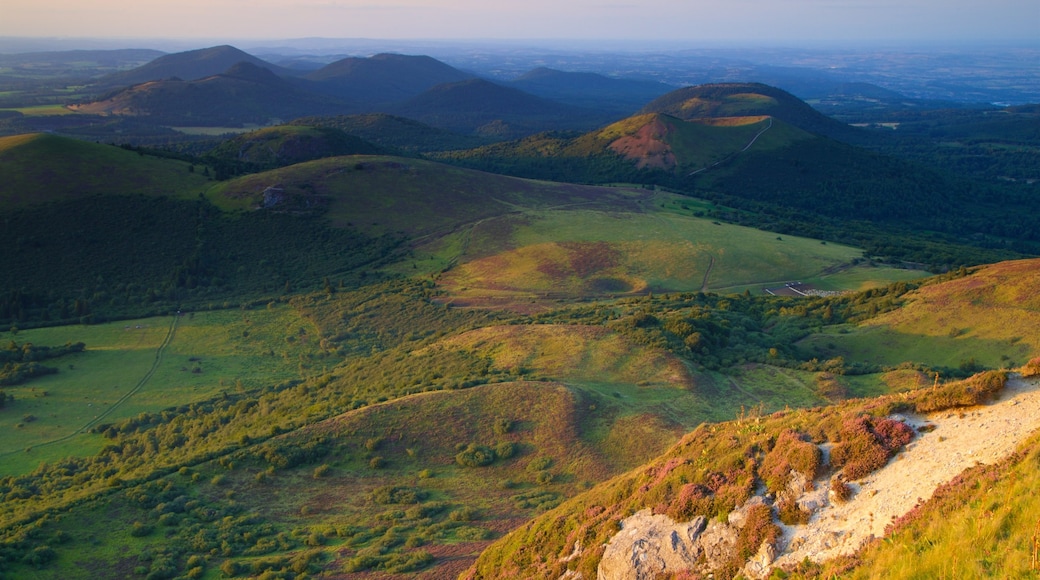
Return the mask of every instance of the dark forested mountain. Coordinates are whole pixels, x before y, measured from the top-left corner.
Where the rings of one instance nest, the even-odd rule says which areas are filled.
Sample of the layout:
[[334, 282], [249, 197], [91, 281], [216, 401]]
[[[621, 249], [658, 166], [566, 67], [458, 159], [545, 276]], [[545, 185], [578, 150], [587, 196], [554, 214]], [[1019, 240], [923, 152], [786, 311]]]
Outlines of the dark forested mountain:
[[533, 70], [512, 81], [509, 85], [534, 95], [575, 106], [619, 111], [626, 116], [644, 106], [648, 102], [674, 89], [660, 82], [613, 78], [594, 73], [582, 72], [568, 72], [542, 67]]
[[214, 47], [165, 55], [146, 64], [128, 71], [111, 74], [99, 80], [99, 85], [106, 87], [126, 86], [149, 81], [176, 78], [187, 81], [201, 79], [222, 73], [239, 62], [246, 62], [261, 68], [265, 68], [280, 75], [289, 75], [290, 71], [257, 58], [232, 46], [222, 45]]
[[474, 148], [486, 144], [490, 139], [469, 135], [464, 135], [433, 127], [415, 120], [383, 113], [318, 117], [306, 117], [294, 120], [291, 124], [335, 128], [385, 148], [407, 152], [431, 152]]
[[608, 113], [574, 107], [541, 98], [510, 87], [506, 87], [481, 79], [473, 79], [464, 81], [439, 85], [393, 108], [389, 112], [437, 127], [459, 132], [511, 137], [553, 129], [562, 130], [589, 129], [610, 119]]
[[471, 79], [473, 75], [461, 71], [431, 57], [393, 54], [378, 54], [368, 58], [349, 57], [329, 64], [305, 75], [305, 79], [313, 82], [312, 89], [363, 105], [394, 103], [411, 98], [437, 85]]
[[310, 114], [331, 114], [343, 111], [343, 104], [330, 97], [319, 95], [302, 90], [268, 70], [247, 62], [239, 62], [220, 74], [193, 81], [173, 79], [146, 82], [109, 94], [94, 102], [74, 106], [75, 110], [88, 113], [124, 115], [149, 116], [157, 123], [179, 125], [228, 125], [246, 123], [268, 124], [273, 119], [287, 119]]

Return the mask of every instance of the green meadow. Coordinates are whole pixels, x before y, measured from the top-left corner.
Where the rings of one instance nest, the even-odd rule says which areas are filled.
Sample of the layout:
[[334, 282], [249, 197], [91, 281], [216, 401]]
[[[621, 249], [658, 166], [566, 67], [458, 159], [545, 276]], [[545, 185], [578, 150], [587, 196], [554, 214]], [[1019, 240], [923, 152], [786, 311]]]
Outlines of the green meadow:
[[3, 474], [18, 473], [33, 469], [42, 460], [93, 453], [103, 445], [99, 435], [88, 433], [94, 427], [215, 397], [223, 393], [237, 393], [303, 377], [311, 372], [308, 354], [316, 348], [316, 331], [312, 323], [299, 317], [295, 310], [284, 306], [275, 309], [237, 310], [192, 313], [179, 317], [171, 340], [163, 346], [174, 320], [170, 317], [142, 319], [87, 326], [83, 325], [34, 329], [0, 335], [19, 344], [54, 345], [83, 341], [87, 350], [42, 363], [60, 369], [56, 374], [43, 376], [4, 390], [15, 398], [0, 416], [0, 454], [5, 455]]

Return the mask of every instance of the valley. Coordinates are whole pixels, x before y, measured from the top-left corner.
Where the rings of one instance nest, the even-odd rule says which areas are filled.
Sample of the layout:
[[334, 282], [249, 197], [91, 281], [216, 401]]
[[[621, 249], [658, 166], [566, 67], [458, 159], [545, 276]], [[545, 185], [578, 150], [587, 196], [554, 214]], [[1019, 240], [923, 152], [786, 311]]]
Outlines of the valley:
[[[122, 52], [88, 67], [59, 54], [24, 57], [66, 64], [32, 77], [41, 90], [80, 83], [67, 99], [35, 102], [12, 83], [0, 118], [0, 306], [0, 578], [695, 578], [807, 578], [905, 576], [1005, 577], [1034, 575], [1035, 472], [1040, 260], [1033, 216], [1036, 111], [1029, 105], [995, 111], [904, 102], [876, 113], [879, 124], [898, 117], [907, 134], [853, 127], [781, 88], [747, 80], [678, 87], [648, 80], [535, 68], [509, 82], [420, 55], [345, 56], [304, 71], [225, 45], [179, 53]], [[675, 528], [688, 539], [667, 548], [662, 538]], [[923, 559], [899, 564], [909, 549]]]

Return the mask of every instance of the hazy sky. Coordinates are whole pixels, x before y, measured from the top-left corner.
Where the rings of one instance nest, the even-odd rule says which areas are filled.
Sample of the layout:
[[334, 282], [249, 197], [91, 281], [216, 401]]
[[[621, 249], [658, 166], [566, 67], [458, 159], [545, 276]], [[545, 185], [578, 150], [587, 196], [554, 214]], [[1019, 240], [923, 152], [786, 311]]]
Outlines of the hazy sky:
[[308, 37], [414, 39], [642, 39], [699, 42], [729, 41], [774, 42], [888, 41], [955, 42], [1033, 40], [1040, 38], [1040, 0], [639, 0], [274, 0], [3, 0], [0, 9], [0, 36], [251, 39], [275, 39]]

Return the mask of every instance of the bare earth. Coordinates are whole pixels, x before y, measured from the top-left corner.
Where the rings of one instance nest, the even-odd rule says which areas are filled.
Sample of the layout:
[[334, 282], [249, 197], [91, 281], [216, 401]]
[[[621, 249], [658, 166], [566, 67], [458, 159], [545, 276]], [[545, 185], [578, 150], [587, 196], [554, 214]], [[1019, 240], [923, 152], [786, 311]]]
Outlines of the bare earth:
[[1013, 375], [996, 403], [924, 416], [908, 415], [904, 419], [913, 426], [929, 424], [936, 426], [933, 431], [919, 434], [909, 446], [880, 470], [851, 485], [856, 491], [854, 498], [845, 504], [830, 504], [827, 499], [828, 480], [816, 481], [816, 490], [802, 497], [799, 502], [808, 508], [818, 508], [807, 526], [784, 526], [784, 549], [773, 566], [795, 565], [807, 558], [819, 562], [854, 551], [871, 536], [882, 537], [888, 523], [911, 510], [921, 500], [929, 498], [938, 486], [951, 480], [965, 469], [979, 463], [990, 464], [1010, 455], [1018, 445], [1040, 426], [1040, 379], [1025, 380]]

